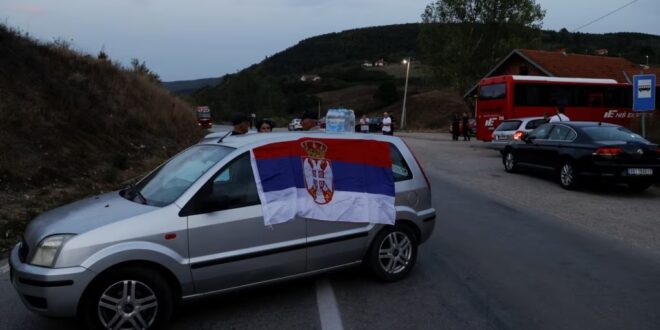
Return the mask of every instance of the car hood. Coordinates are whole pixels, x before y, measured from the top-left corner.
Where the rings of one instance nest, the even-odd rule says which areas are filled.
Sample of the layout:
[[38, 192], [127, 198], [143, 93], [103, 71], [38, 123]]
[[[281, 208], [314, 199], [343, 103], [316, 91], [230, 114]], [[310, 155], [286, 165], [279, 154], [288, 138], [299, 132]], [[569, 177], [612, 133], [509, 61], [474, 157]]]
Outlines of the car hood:
[[79, 234], [131, 217], [159, 209], [158, 207], [145, 205], [129, 201], [120, 196], [119, 191], [113, 192], [91, 197], [68, 204], [46, 212], [40, 215], [36, 218], [27, 226], [24, 237], [26, 241], [31, 248], [35, 246], [45, 237], [55, 234]]

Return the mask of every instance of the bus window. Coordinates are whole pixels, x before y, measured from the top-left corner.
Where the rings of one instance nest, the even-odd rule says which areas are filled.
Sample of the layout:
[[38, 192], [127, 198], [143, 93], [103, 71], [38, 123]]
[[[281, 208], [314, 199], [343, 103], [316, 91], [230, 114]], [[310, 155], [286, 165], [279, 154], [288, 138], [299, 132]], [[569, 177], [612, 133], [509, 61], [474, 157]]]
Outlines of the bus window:
[[501, 84], [486, 85], [480, 86], [479, 91], [479, 99], [483, 100], [490, 99], [500, 99], [506, 97], [506, 84], [500, 83]]
[[603, 95], [598, 93], [596, 94], [590, 94], [589, 97], [589, 101], [590, 107], [597, 108], [598, 108], [602, 107], [603, 101], [602, 103], [603, 97]]

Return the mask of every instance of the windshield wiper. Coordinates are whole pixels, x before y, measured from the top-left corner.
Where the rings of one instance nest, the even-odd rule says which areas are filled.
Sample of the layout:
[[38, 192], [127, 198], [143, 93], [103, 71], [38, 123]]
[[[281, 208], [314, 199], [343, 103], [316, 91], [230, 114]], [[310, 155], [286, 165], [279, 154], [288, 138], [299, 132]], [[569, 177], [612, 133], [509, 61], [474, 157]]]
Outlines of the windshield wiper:
[[127, 199], [131, 201], [140, 203], [141, 204], [148, 205], [147, 200], [137, 188], [135, 183], [131, 183], [123, 190], [125, 191], [124, 196]]

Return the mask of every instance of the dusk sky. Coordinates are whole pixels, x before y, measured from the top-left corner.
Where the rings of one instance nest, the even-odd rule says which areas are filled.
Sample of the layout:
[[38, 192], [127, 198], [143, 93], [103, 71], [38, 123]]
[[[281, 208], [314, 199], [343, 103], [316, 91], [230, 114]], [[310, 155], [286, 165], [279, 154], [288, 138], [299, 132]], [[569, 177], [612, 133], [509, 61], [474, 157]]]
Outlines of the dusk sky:
[[[271, 55], [294, 45], [300, 40], [321, 34], [369, 26], [419, 22], [421, 13], [430, 0], [156, 0], [0, 0], [0, 18], [4, 24], [28, 33], [39, 40], [50, 41], [61, 39], [71, 42], [74, 48], [86, 53], [97, 54], [103, 47], [113, 60], [126, 64], [134, 57], [143, 61], [165, 81], [215, 77], [238, 71]], [[570, 31], [630, 2], [631, 0], [537, 0], [547, 12], [542, 28], [556, 30], [566, 27]], [[660, 35], [660, 0], [640, 0], [579, 31], [593, 33], [616, 32], [639, 32]]]

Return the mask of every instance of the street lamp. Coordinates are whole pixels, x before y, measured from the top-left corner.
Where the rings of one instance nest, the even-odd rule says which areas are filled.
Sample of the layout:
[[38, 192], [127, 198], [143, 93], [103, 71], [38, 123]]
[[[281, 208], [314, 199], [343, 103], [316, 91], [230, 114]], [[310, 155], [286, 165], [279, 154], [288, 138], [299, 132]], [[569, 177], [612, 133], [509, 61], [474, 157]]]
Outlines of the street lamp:
[[406, 74], [404, 90], [404, 95], [402, 111], [401, 122], [401, 128], [403, 129], [405, 126], [405, 122], [407, 94], [408, 82], [410, 66], [411, 59], [410, 58], [402, 60], [404, 61], [401, 62], [406, 65]]

